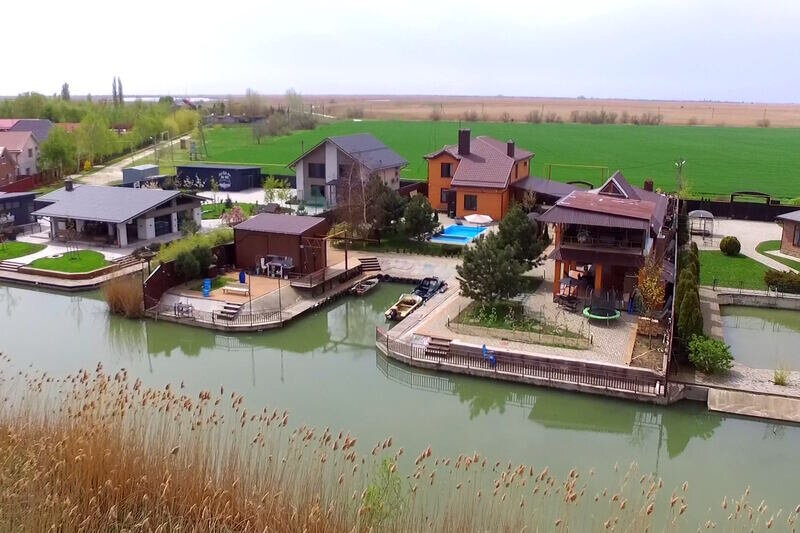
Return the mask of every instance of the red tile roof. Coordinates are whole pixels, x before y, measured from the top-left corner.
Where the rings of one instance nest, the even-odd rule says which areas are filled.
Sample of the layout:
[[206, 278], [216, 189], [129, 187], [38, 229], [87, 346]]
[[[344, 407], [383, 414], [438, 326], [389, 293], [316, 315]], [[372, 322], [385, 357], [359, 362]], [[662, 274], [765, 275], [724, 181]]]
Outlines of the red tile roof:
[[466, 155], [459, 154], [457, 145], [447, 145], [440, 150], [425, 156], [426, 159], [432, 158], [446, 152], [460, 161], [451, 182], [452, 186], [504, 189], [508, 187], [511, 171], [515, 162], [527, 159], [535, 155], [531, 152], [515, 147], [515, 154], [514, 158], [507, 156], [507, 143], [486, 136], [479, 136], [471, 139], [470, 146], [470, 153]]

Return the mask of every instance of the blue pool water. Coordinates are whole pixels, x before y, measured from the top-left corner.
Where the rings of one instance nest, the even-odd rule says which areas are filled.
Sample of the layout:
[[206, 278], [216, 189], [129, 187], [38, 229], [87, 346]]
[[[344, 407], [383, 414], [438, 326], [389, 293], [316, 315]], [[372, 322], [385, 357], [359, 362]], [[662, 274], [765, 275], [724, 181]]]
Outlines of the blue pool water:
[[451, 225], [444, 228], [443, 233], [437, 235], [430, 240], [434, 242], [446, 244], [456, 244], [465, 245], [487, 229], [484, 227], [474, 227], [454, 225]]

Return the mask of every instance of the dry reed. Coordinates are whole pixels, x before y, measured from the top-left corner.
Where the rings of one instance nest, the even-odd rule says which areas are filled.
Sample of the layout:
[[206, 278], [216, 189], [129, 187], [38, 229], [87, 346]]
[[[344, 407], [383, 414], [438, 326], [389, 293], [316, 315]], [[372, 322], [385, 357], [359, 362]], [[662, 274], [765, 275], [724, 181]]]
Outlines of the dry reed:
[[133, 276], [119, 277], [111, 280], [104, 285], [103, 292], [105, 298], [111, 312], [122, 315], [129, 318], [137, 318], [143, 316], [143, 292], [141, 280]]
[[[637, 465], [615, 470], [616, 484], [600, 486], [594, 472], [571, 471], [560, 481], [545, 468], [489, 460], [475, 451], [452, 457], [437, 457], [430, 446], [416, 455], [407, 454], [388, 437], [373, 444], [370, 453], [361, 456], [356, 438], [344, 432], [305, 426], [289, 429], [289, 413], [277, 409], [247, 410], [243, 396], [223, 390], [185, 394], [183, 384], [154, 390], [129, 377], [126, 370], [107, 375], [101, 366], [62, 379], [14, 371], [9, 359], [0, 353], [0, 531], [34, 531], [336, 531], [473, 531], [477, 530], [608, 531], [684, 530], [689, 502], [688, 483], [674, 489], [669, 499], [661, 478], [640, 472]], [[785, 513], [749, 503], [749, 490], [738, 499], [723, 499], [720, 517], [710, 516], [696, 526], [759, 530], [776, 524], [793, 528], [800, 508]]]

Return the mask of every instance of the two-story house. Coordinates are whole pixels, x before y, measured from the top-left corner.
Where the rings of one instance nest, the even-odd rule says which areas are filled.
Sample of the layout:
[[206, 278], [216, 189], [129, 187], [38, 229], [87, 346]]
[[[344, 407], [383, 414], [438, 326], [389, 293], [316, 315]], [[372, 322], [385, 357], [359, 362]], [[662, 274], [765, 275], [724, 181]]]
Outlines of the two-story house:
[[342, 196], [343, 200], [349, 189], [356, 187], [373, 176], [379, 176], [386, 185], [395, 190], [400, 188], [400, 171], [409, 163], [368, 132], [356, 134], [328, 137], [305, 152], [288, 166], [296, 171], [297, 199], [313, 204], [333, 207], [340, 203], [336, 197]]
[[471, 137], [470, 129], [461, 129], [458, 133], [458, 144], [445, 146], [441, 149], [425, 156], [428, 163], [428, 198], [434, 209], [448, 212], [451, 216], [462, 217], [472, 214], [483, 214], [498, 220], [503, 218], [511, 204], [513, 197], [511, 185], [530, 176], [531, 159], [535, 156], [532, 152], [516, 147], [513, 140], [503, 142], [487, 136]]
[[569, 277], [582, 283], [589, 291], [614, 291], [623, 299], [632, 292], [636, 282], [636, 274], [649, 254], [656, 252], [663, 254], [667, 241], [663, 231], [669, 201], [668, 197], [652, 190], [651, 181], [643, 189], [630, 185], [619, 170], [597, 189], [572, 191], [558, 201], [554, 206], [538, 217], [539, 223], [549, 223], [555, 226], [554, 249], [550, 256], [554, 261], [554, 297], [563, 290], [562, 278]]
[[5, 132], [0, 132], [0, 146], [5, 148], [15, 167], [15, 177], [37, 174], [39, 170], [38, 162], [39, 154], [39, 142], [35, 136], [30, 132], [26, 132], [7, 131]]

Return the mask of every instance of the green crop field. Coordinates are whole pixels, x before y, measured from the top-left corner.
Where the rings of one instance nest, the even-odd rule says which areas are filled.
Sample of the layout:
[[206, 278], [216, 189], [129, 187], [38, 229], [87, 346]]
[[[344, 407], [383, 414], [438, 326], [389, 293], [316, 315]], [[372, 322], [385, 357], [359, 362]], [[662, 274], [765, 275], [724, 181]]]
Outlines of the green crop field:
[[[686, 159], [685, 173], [693, 196], [721, 196], [740, 189], [762, 191], [777, 197], [788, 198], [800, 197], [800, 129], [679, 126], [495, 123], [468, 123], [474, 135], [489, 135], [502, 140], [513, 138], [518, 146], [536, 152], [532, 169], [534, 175], [543, 175], [546, 165], [596, 165], [608, 167], [610, 173], [619, 168], [631, 182], [640, 185], [646, 177], [653, 178], [656, 186], [670, 191], [675, 189], [675, 158]], [[407, 159], [410, 165], [402, 173], [405, 178], [425, 179], [426, 165], [422, 155], [456, 142], [458, 122], [366, 121], [344, 121], [322, 124], [316, 130], [296, 132], [282, 137], [262, 139], [261, 144], [254, 143], [249, 126], [207, 129], [208, 161], [217, 162], [259, 164], [268, 175], [292, 173], [286, 166], [308, 148], [328, 136], [369, 131]], [[552, 178], [561, 181], [584, 179], [597, 185], [600, 181], [600, 170], [553, 166]], [[175, 150], [176, 162], [187, 161], [186, 151]], [[167, 153], [161, 161], [165, 171], [173, 170]]]

